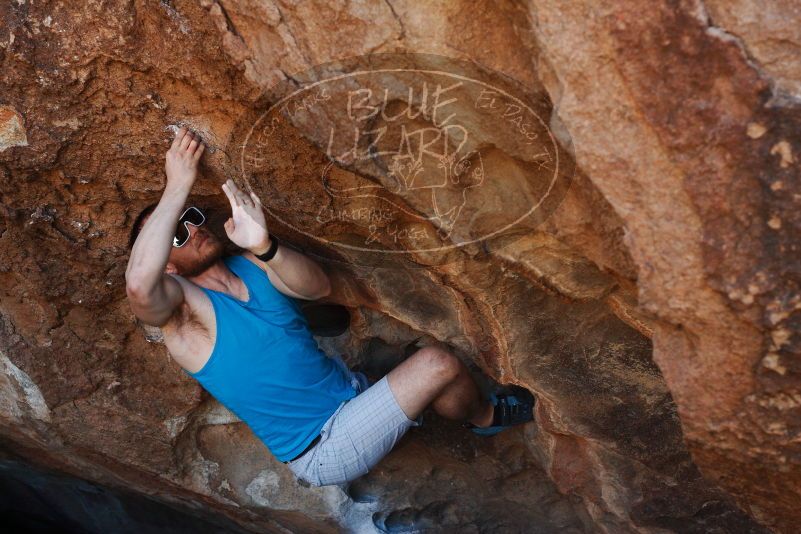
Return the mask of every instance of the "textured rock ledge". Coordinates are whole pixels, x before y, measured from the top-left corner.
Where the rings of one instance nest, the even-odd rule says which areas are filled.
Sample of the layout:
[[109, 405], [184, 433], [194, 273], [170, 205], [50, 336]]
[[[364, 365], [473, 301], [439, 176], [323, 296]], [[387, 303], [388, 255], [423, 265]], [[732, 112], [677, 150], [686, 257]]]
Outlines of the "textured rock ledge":
[[[2, 436], [8, 448], [46, 465], [102, 482], [213, 509], [258, 530], [334, 531], [341, 525], [436, 525], [441, 528], [521, 530], [521, 523], [555, 531], [657, 532], [760, 531], [760, 524], [790, 533], [799, 518], [798, 286], [798, 72], [781, 48], [798, 46], [799, 13], [788, 3], [774, 6], [786, 35], [776, 44], [748, 19], [753, 3], [641, 2], [546, 1], [436, 4], [422, 11], [412, 2], [361, 3], [205, 2], [116, 3], [102, 16], [53, 2], [11, 3], [0, 8], [0, 57], [3, 69], [0, 121], [0, 313]], [[320, 258], [336, 282], [331, 300], [350, 307], [354, 323], [344, 338], [320, 340], [328, 351], [345, 352], [352, 364], [390, 366], [414, 342], [442, 342], [496, 380], [525, 384], [541, 398], [536, 423], [489, 445], [444, 424], [421, 429], [348, 493], [298, 487], [237, 421], [204, 395], [135, 325], [124, 297], [125, 239], [133, 214], [160, 195], [168, 126], [183, 122], [202, 132], [212, 148], [193, 199], [224, 211], [218, 185], [233, 166], [227, 147], [242, 117], [264, 89], [324, 62], [360, 54], [399, 50], [435, 53], [474, 60], [547, 97], [573, 142], [577, 170], [566, 198], [547, 222], [508, 242], [499, 238], [483, 250], [463, 249], [447, 264], [422, 269], [407, 259], [373, 268], [276, 224], [276, 234]], [[278, 181], [258, 187], [298, 193], [281, 201], [290, 215], [309, 211], [302, 194], [320, 150], [298, 138], [272, 161]]]

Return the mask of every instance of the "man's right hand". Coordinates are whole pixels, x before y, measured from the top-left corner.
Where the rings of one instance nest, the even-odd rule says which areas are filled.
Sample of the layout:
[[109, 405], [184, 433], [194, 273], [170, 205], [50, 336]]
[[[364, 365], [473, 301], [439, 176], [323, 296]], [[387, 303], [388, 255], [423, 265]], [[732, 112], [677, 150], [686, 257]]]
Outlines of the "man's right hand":
[[167, 187], [190, 191], [197, 177], [198, 162], [205, 148], [205, 144], [201, 141], [199, 136], [189, 131], [185, 127], [181, 127], [177, 132], [171, 146], [166, 155], [165, 169], [167, 177]]

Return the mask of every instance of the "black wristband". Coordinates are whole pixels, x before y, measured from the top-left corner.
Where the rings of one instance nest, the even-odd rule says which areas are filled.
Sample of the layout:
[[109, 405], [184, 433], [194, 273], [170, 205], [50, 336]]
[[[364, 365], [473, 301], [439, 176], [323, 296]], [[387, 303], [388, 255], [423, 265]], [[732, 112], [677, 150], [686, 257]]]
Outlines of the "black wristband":
[[260, 261], [266, 262], [272, 259], [275, 255], [277, 251], [278, 247], [278, 240], [273, 234], [270, 237], [271, 242], [270, 246], [266, 252], [260, 255], [255, 255]]

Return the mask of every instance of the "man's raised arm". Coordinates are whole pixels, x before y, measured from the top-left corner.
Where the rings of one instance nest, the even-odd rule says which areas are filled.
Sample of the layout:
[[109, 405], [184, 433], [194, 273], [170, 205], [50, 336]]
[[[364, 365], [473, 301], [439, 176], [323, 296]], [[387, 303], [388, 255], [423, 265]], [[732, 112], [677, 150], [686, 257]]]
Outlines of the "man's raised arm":
[[259, 261], [256, 256], [267, 251], [269, 245], [251, 248], [250, 251], [255, 259], [269, 274], [270, 270], [277, 275], [279, 281], [270, 276], [272, 283], [280, 290], [294, 297], [308, 300], [312, 300], [324, 297], [330, 294], [331, 288], [329, 278], [318, 264], [303, 254], [288, 247], [284, 247], [279, 244], [275, 256], [267, 263]]
[[279, 245], [275, 256], [270, 260], [269, 265], [258, 260], [255, 256], [266, 252], [270, 244], [270, 238], [260, 200], [254, 192], [248, 194], [240, 190], [230, 178], [222, 187], [232, 207], [232, 215], [224, 225], [225, 231], [233, 243], [250, 252], [249, 258], [256, 261], [267, 273], [274, 286], [281, 292], [296, 298], [311, 300], [327, 296], [331, 290], [329, 278], [318, 264], [301, 253]]
[[133, 311], [142, 321], [160, 327], [167, 322], [173, 311], [183, 300], [183, 292], [179, 283], [164, 272], [168, 261], [179, 216], [197, 176], [197, 165], [205, 146], [197, 137], [182, 127], [177, 133], [171, 147], [167, 153], [165, 167], [167, 178], [166, 186], [158, 205], [146, 220], [134, 244], [126, 271], [126, 290]]

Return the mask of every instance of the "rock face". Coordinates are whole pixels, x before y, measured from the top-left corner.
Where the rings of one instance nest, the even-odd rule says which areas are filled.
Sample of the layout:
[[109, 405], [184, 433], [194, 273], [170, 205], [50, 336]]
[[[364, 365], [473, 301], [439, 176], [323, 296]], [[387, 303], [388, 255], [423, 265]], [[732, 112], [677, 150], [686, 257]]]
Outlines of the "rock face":
[[[466, 531], [611, 532], [793, 532], [801, 489], [798, 249], [799, 66], [801, 11], [789, 0], [764, 9], [756, 2], [530, 0], [526, 2], [373, 3], [206, 0], [104, 3], [102, 11], [49, 2], [14, 2], [0, 7], [0, 196], [0, 350], [0, 431], [3, 447], [26, 459], [98, 482], [225, 514], [247, 529], [319, 531], [422, 528]], [[174, 125], [195, 128], [210, 144], [192, 201], [212, 208], [218, 232], [228, 204], [218, 186], [229, 175], [258, 192], [269, 211], [271, 232], [320, 261], [335, 283], [329, 301], [347, 306], [353, 319], [346, 335], [317, 339], [325, 352], [343, 354], [349, 364], [384, 373], [417, 346], [440, 342], [496, 382], [525, 384], [539, 399], [535, 422], [485, 441], [429, 414], [375, 470], [346, 488], [305, 488], [240, 423], [181, 372], [154, 337], [137, 326], [124, 295], [127, 229], [143, 206], [158, 199], [163, 188], [163, 156]], [[394, 51], [446, 56], [499, 87], [514, 88], [539, 119], [532, 131], [545, 152], [526, 152], [518, 122], [486, 120], [465, 98], [450, 105], [472, 134], [435, 212], [409, 185], [407, 168], [338, 161], [327, 167], [325, 132], [347, 129], [347, 112], [308, 101], [263, 137], [251, 137], [252, 125], [291, 88], [303, 89], [331, 76], [351, 74], [355, 58]], [[353, 213], [381, 217], [387, 204], [398, 210], [407, 233], [375, 232]], [[371, 193], [327, 205], [321, 183], [344, 191], [374, 187]], [[538, 215], [507, 226], [521, 207], [547, 197]], [[543, 185], [559, 160], [559, 194], [549, 198]], [[437, 249], [412, 243], [411, 227], [432, 237]], [[425, 116], [403, 124], [448, 129]], [[244, 151], [258, 138], [258, 157]], [[422, 68], [418, 56], [408, 56], [409, 67]]]
[[53, 532], [122, 532], [127, 533], [157, 531], [167, 533], [195, 532], [244, 534], [248, 532], [229, 520], [208, 514], [199, 509], [184, 509], [166, 506], [162, 503], [132, 492], [110, 490], [82, 480], [40, 470], [20, 462], [5, 460], [0, 461], [1, 482], [0, 487], [0, 514], [4, 521], [4, 529], [10, 532], [28, 532], [36, 528]]

